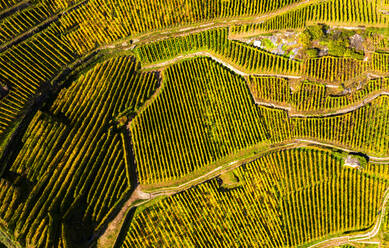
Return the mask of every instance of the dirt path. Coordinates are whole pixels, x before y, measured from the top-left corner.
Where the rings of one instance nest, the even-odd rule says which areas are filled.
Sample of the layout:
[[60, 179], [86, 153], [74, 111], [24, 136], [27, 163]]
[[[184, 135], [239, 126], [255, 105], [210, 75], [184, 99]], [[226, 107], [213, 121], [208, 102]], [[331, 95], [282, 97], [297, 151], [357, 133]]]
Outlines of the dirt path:
[[[133, 45], [138, 43], [142, 44], [146, 42], [162, 40], [174, 36], [178, 36], [187, 35], [193, 33], [202, 32], [210, 29], [227, 27], [236, 24], [248, 24], [259, 23], [278, 15], [280, 15], [292, 10], [317, 2], [326, 1], [324, 0], [306, 0], [304, 1], [289, 5], [271, 12], [262, 15], [238, 17], [212, 19], [207, 22], [201, 23], [188, 24], [181, 27], [177, 27], [167, 28], [163, 30], [158, 30], [143, 34], [135, 35], [127, 38], [130, 40], [134, 40]], [[234, 37], [237, 35], [233, 35]]]
[[350, 241], [355, 242], [361, 241], [364, 240], [369, 239], [377, 235], [380, 229], [382, 223], [384, 219], [387, 208], [386, 207], [387, 202], [389, 199], [389, 188], [385, 191], [384, 195], [380, 213], [378, 218], [373, 228], [369, 231], [363, 234], [348, 235], [344, 236], [327, 239], [313, 245], [309, 246], [310, 247], [335, 247], [335, 246], [349, 243]]
[[199, 52], [197, 52], [186, 55], [181, 55], [169, 60], [160, 63], [147, 65], [148, 66], [143, 66], [142, 69], [162, 68], [175, 63], [178, 61], [199, 56], [204, 56], [209, 57], [218, 62], [238, 74], [242, 76], [246, 76], [251, 75], [237, 69], [231, 65], [221, 60], [210, 53], [203, 51]]
[[[22, 33], [15, 37], [11, 40], [1, 45], [0, 46], [0, 53], [17, 44], [27, 39], [32, 36], [36, 33], [41, 31], [57, 20], [64, 14], [70, 11], [87, 2], [89, 0], [84, 0], [80, 2], [58, 13], [57, 13], [44, 21]], [[25, 4], [26, 4], [30, 3], [29, 2], [28, 0]]]
[[366, 27], [352, 26], [342, 26], [342, 25], [340, 26], [332, 25], [331, 28], [338, 29], [354, 30], [362, 30], [366, 29]]
[[[362, 107], [368, 103], [372, 101], [378, 97], [384, 95], [389, 95], [389, 91], [383, 90], [365, 98], [363, 101], [362, 101], [337, 110], [326, 113], [318, 113], [316, 114], [307, 112], [305, 113], [298, 112], [290, 106], [286, 106], [278, 105], [275, 103], [256, 101], [254, 102], [258, 105], [281, 109], [288, 111], [288, 115], [291, 117], [327, 117], [334, 116], [351, 112], [357, 109]], [[209, 57], [219, 63], [226, 67], [237, 74], [245, 77], [250, 75], [259, 76], [273, 76], [285, 78], [303, 78], [300, 76], [294, 76], [279, 74], [249, 74], [241, 71], [230, 64], [217, 57], [210, 53], [205, 51], [201, 51], [186, 55], [181, 55], [174, 58], [157, 64], [153, 64], [145, 66], [141, 69], [163, 68], [178, 61], [199, 56], [204, 56]]]
[[[269, 151], [296, 147], [305, 147], [311, 145], [318, 145], [327, 148], [333, 148], [349, 152], [355, 152], [355, 151], [334, 145], [307, 139], [293, 139], [285, 143], [281, 143], [273, 145], [270, 145], [260, 153], [252, 155], [252, 157], [241, 156], [244, 158], [234, 160], [211, 170], [200, 176], [177, 185], [164, 187], [147, 192], [143, 191], [141, 186], [138, 186], [134, 191], [129, 199], [125, 203], [116, 217], [109, 223], [107, 228], [98, 240], [98, 247], [105, 247], [117, 238], [127, 214], [131, 208], [145, 203], [146, 202], [141, 202], [134, 204], [136, 200], [144, 200], [148, 201], [160, 196], [165, 195], [169, 196], [177, 193], [216, 177], [221, 174], [232, 170], [240, 166], [245, 161], [252, 161], [269, 152]], [[383, 208], [381, 217], [375, 227], [369, 232], [363, 235], [346, 236], [325, 240], [310, 247], [314, 247], [321, 245], [320, 247], [333, 247], [334, 244], [347, 242], [352, 238], [358, 238], [359, 241], [376, 235], [380, 227], [385, 211]], [[389, 198], [389, 188], [385, 194], [383, 205], [384, 207]], [[377, 158], [380, 160], [388, 160], [389, 164], [389, 157], [384, 158]], [[329, 243], [330, 246], [325, 245]]]
[[378, 163], [384, 164], [389, 163], [389, 157], [381, 157], [369, 156], [370, 159], [374, 161], [371, 162]]
[[162, 68], [175, 63], [181, 60], [192, 58], [199, 56], [203, 56], [208, 57], [216, 61], [229, 69], [239, 75], [244, 76], [271, 76], [287, 78], [298, 79], [303, 78], [300, 76], [289, 75], [279, 74], [252, 74], [241, 71], [232, 65], [209, 52], [205, 51], [199, 51], [201, 52], [197, 52], [185, 55], [180, 55], [174, 58], [160, 63], [147, 65], [142, 67], [142, 69]]
[[27, 7], [31, 4], [30, 0], [24, 0], [12, 6], [1, 11], [0, 12], [0, 20], [5, 18], [13, 14], [17, 11], [19, 11]]
[[[345, 151], [345, 152], [352, 153], [357, 153], [358, 151], [353, 150], [335, 145], [323, 142], [310, 139], [306, 139], [296, 138], [295, 141], [300, 142], [304, 142], [308, 144], [315, 144], [320, 146], [332, 148]], [[386, 163], [389, 163], [389, 157], [376, 157], [366, 154], [372, 162], [382, 162], [386, 161]]]
[[133, 203], [138, 200], [149, 200], [153, 198], [151, 194], [150, 193], [146, 193], [140, 190], [140, 189], [139, 185], [134, 191], [131, 196], [124, 204], [120, 211], [116, 216], [108, 225], [108, 226], [104, 232], [100, 237], [98, 240], [98, 247], [109, 247], [109, 245], [112, 245], [113, 236], [115, 240], [119, 233], [124, 221], [126, 216], [131, 208], [137, 205]]
[[[210, 171], [205, 174], [201, 175], [201, 176], [186, 182], [177, 186], [172, 187], [162, 188], [157, 191], [153, 191], [153, 195], [157, 194], [157, 195], [170, 193], [173, 192], [175, 193], [187, 189], [185, 188], [190, 188], [187, 186], [192, 186], [197, 184], [201, 183], [213, 177], [209, 177], [215, 173], [216, 174], [224, 168], [221, 166], [220, 166]], [[228, 165], [232, 166], [238, 162], [237, 160], [232, 162]]]

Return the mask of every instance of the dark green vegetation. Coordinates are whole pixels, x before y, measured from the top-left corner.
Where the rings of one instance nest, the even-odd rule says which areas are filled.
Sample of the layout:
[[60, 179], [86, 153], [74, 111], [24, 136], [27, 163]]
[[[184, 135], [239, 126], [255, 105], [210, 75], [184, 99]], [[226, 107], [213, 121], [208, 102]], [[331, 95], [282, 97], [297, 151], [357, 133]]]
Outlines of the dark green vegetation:
[[330, 29], [330, 27], [325, 25], [314, 25], [309, 27], [301, 33], [299, 38], [305, 48], [305, 52], [308, 57], [318, 57], [320, 50], [326, 49], [328, 55], [332, 56], [341, 57], [350, 57], [354, 59], [362, 60], [365, 56], [362, 44], [363, 40], [357, 42], [361, 43], [360, 47], [352, 47], [351, 40], [359, 38], [363, 39], [361, 35], [366, 35], [363, 33], [350, 30], [344, 30]]

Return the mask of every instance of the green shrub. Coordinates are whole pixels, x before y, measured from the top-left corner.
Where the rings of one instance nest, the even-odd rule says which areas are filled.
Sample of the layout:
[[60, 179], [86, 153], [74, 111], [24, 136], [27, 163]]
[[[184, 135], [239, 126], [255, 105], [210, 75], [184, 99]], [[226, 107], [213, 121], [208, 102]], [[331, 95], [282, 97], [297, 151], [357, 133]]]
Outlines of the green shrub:
[[315, 48], [311, 48], [313, 49], [307, 49], [306, 52], [307, 56], [311, 58], [318, 57], [319, 50]]
[[266, 38], [261, 40], [263, 47], [267, 48], [265, 49], [272, 50], [276, 48], [276, 47], [270, 39]]
[[330, 40], [328, 44], [328, 51], [329, 55], [336, 56], [343, 56], [346, 52], [348, 44], [343, 40], [341, 39], [337, 39], [339, 40]]
[[327, 26], [323, 25], [314, 25], [312, 26], [308, 26], [306, 31], [309, 33], [311, 41], [312, 40], [317, 40], [322, 39], [326, 35], [325, 31], [326, 33]]
[[353, 49], [347, 49], [346, 54], [345, 52], [344, 56], [353, 58], [354, 59], [363, 60], [364, 58], [364, 54], [362, 53], [357, 52]]

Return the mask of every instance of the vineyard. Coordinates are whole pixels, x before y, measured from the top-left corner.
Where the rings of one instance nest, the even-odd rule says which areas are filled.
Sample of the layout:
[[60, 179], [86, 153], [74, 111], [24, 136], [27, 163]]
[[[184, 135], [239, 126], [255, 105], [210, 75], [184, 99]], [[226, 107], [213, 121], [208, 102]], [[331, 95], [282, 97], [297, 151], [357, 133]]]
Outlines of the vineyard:
[[[112, 125], [113, 118], [122, 111], [129, 108], [136, 109], [150, 96], [157, 84], [156, 75], [138, 73], [138, 64], [130, 57], [120, 57], [97, 65], [80, 78], [68, 89], [60, 93], [50, 109], [38, 111], [29, 125], [23, 138], [23, 145], [8, 171], [17, 177], [12, 181], [1, 179], [1, 197], [2, 201], [1, 218], [9, 223], [8, 225], [19, 242], [50, 247], [65, 246], [65, 236], [72, 235], [81, 240], [105, 221], [112, 207], [119, 202], [130, 190], [131, 185], [122, 136], [127, 134]], [[72, 225], [79, 225], [80, 230], [74, 230]]]
[[[250, 93], [246, 90], [244, 81], [213, 62], [202, 58], [182, 62], [169, 67], [164, 73], [165, 80], [162, 91], [156, 100], [132, 122], [131, 130], [135, 152], [135, 160], [138, 167], [140, 182], [147, 184], [174, 180], [182, 177], [228, 155], [253, 146], [262, 142], [278, 143], [291, 138], [304, 138], [337, 144], [373, 155], [388, 156], [389, 145], [387, 137], [389, 133], [389, 127], [384, 124], [389, 122], [388, 109], [389, 104], [387, 95], [373, 100], [371, 105], [362, 107], [348, 113], [336, 116], [313, 118], [309, 117], [303, 118], [294, 117], [289, 119], [285, 113], [274, 111], [266, 107], [257, 108], [250, 98]], [[312, 96], [299, 92], [290, 96], [290, 102], [299, 110], [316, 110], [324, 104], [324, 87], [309, 83], [304, 83], [301, 92], [309, 92]], [[141, 147], [147, 147], [149, 152], [141, 153]], [[285, 85], [285, 80], [278, 81]], [[177, 71], [184, 72], [180, 75]], [[278, 94], [283, 91], [277, 90]]]
[[389, 141], [388, 137], [389, 131], [387, 124], [389, 120], [388, 114], [389, 98], [388, 96], [383, 96], [373, 101], [371, 105], [367, 105], [352, 112], [333, 117], [323, 118], [296, 118], [292, 119], [292, 124], [295, 128], [294, 131], [294, 135], [298, 137], [310, 138], [328, 142], [341, 143], [347, 147], [368, 153], [385, 157], [389, 154]]
[[389, 78], [382, 78], [369, 80], [363, 87], [351, 93], [344, 95], [332, 95], [327, 92], [327, 88], [323, 84], [306, 81], [302, 82], [299, 88], [294, 92], [291, 91], [290, 84], [287, 79], [278, 77], [251, 77], [249, 80], [249, 86], [255, 100], [259, 104], [272, 104], [286, 109], [291, 113], [323, 114], [326, 113], [328, 114], [334, 111], [339, 110], [347, 109], [347, 107], [357, 106], [367, 100], [388, 92], [389, 88]]
[[13, 15], [2, 22], [1, 24], [0, 43], [4, 43], [10, 40], [20, 34], [26, 31], [30, 28], [38, 24], [48, 18], [53, 14], [49, 8], [43, 4], [38, 4], [35, 8], [27, 9], [20, 12], [15, 15]]
[[152, 0], [0, 0], [0, 247], [18, 248], [121, 247], [346, 247], [365, 247], [363, 242], [384, 247], [388, 245], [389, 154], [389, 0]]
[[22, 116], [26, 109], [41, 90], [43, 88], [50, 87], [48, 82], [52, 79], [68, 64], [73, 60], [75, 56], [71, 50], [54, 34], [48, 31], [36, 35], [30, 39], [7, 50], [0, 55], [0, 81], [3, 87], [5, 83], [8, 90], [6, 95], [0, 99], [0, 140], [2, 144], [6, 143], [9, 139], [15, 127], [19, 123]]
[[373, 26], [387, 26], [389, 21], [387, 16], [383, 14], [378, 10], [380, 0], [351, 0], [347, 1], [329, 0], [325, 1], [311, 1], [314, 3], [287, 12], [269, 19], [262, 23], [257, 24], [237, 25], [232, 28], [232, 33], [239, 35], [267, 32], [277, 30], [301, 29], [310, 24], [315, 23], [324, 23], [337, 25], [354, 26], [360, 25]]
[[374, 222], [379, 205], [388, 181], [383, 177], [370, 177], [371, 173], [388, 176], [388, 167], [368, 164], [363, 172], [343, 167], [340, 157], [323, 150], [302, 148], [271, 153], [233, 171], [234, 176], [239, 179], [239, 187], [227, 190], [220, 186], [220, 179], [215, 179], [163, 200], [144, 210], [136, 213], [122, 247], [181, 247], [203, 247], [207, 246], [236, 247], [247, 245], [278, 247], [289, 247], [320, 239], [326, 235], [336, 234], [368, 227]]
[[[229, 154], [263, 141], [267, 139], [267, 133], [258, 109], [252, 103], [243, 79], [227, 71], [214, 62], [205, 58], [200, 58], [176, 64], [165, 71], [162, 91], [153, 103], [131, 123], [131, 133], [135, 154], [135, 160], [138, 166], [140, 183], [152, 183], [173, 180], [184, 176]], [[147, 152], [141, 148], [148, 146]]]
[[302, 76], [310, 80], [320, 81], [327, 84], [331, 83], [338, 84], [352, 80], [361, 75], [371, 72], [387, 75], [389, 68], [389, 54], [378, 52], [372, 54], [371, 59], [367, 61], [350, 58], [343, 58], [330, 56], [308, 59], [304, 61], [292, 60], [286, 57], [273, 54], [248, 44], [228, 39], [229, 29], [223, 29], [214, 29], [207, 31], [158, 41], [138, 46], [133, 50], [140, 61], [145, 65], [158, 63], [170, 60], [183, 55], [194, 54], [200, 52], [206, 52], [230, 64], [239, 70], [249, 74], [279, 74], [287, 76]]
[[149, 43], [136, 48], [135, 52], [142, 63], [145, 64], [155, 63], [171, 59], [181, 54], [187, 54], [202, 51], [209, 52], [214, 55], [221, 58], [241, 70], [250, 73], [284, 73], [294, 75], [299, 72], [301, 62], [289, 60], [284, 57], [275, 55], [240, 42], [232, 41], [227, 38], [228, 34], [228, 29], [218, 29], [207, 31], [187, 36], [179, 37], [172, 39], [166, 39], [153, 43]]

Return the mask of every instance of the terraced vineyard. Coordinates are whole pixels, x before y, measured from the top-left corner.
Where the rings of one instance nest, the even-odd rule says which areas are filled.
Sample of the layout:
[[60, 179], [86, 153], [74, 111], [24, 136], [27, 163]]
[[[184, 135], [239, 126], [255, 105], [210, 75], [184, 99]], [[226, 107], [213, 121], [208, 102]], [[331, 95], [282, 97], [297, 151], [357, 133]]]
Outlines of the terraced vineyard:
[[385, 0], [222, 0], [134, 0], [0, 0], [0, 245], [12, 248], [33, 247], [98, 247], [348, 247], [387, 246], [389, 184], [389, 2]]
[[286, 109], [292, 114], [308, 114], [313, 115], [326, 114], [328, 115], [337, 111], [345, 111], [349, 108], [353, 109], [359, 107], [364, 101], [371, 100], [371, 101], [380, 96], [388, 94], [389, 86], [389, 78], [382, 78], [369, 80], [364, 86], [348, 95], [333, 95], [329, 94], [325, 84], [306, 81], [302, 82], [296, 91], [292, 92], [290, 85], [287, 79], [279, 77], [251, 77], [249, 85], [251, 91], [256, 102], [263, 105], [270, 104]]
[[352, 26], [364, 25], [371, 26], [384, 26], [388, 24], [388, 19], [387, 15], [382, 14], [379, 10], [380, 1], [374, 0], [356, 0], [344, 1], [331, 0], [327, 1], [313, 1], [307, 6], [303, 6], [289, 11], [284, 14], [276, 16], [258, 24], [238, 25], [233, 28], [232, 33], [249, 33], [266, 32], [276, 30], [297, 29], [301, 29], [310, 24], [315, 23], [325, 23], [337, 25]]
[[60, 92], [57, 98], [49, 109], [40, 110], [34, 116], [23, 137], [23, 145], [1, 181], [1, 196], [2, 202], [1, 217], [8, 225], [19, 242], [41, 246], [62, 246], [68, 234], [77, 239], [82, 240], [106, 221], [110, 213], [110, 209], [128, 194], [131, 184], [123, 137], [127, 133], [114, 125], [113, 118], [119, 113], [127, 109], [136, 109], [155, 89], [157, 82], [156, 75], [137, 73], [137, 63], [130, 57], [119, 57], [97, 65], [73, 84], [70, 88]]
[[235, 67], [243, 71], [251, 73], [284, 73], [293, 75], [299, 72], [300, 68], [300, 61], [293, 61], [283, 57], [272, 54], [249, 45], [234, 41], [230, 41], [227, 37], [228, 33], [228, 29], [223, 28], [194, 34], [156, 42], [137, 47], [135, 51], [142, 63], [147, 64], [160, 62], [172, 59], [181, 54], [200, 52], [207, 52], [217, 57], [221, 58]]
[[[131, 123], [131, 131], [135, 153], [135, 160], [138, 166], [140, 183], [148, 183], [163, 182], [180, 178], [209, 164], [229, 154], [263, 141], [267, 139], [267, 134], [259, 111], [251, 101], [244, 80], [225, 70], [219, 65], [214, 62], [204, 58], [200, 58], [176, 64], [165, 71], [162, 91], [154, 102]], [[146, 151], [141, 148], [146, 146], [150, 148]], [[186, 72], [184, 75], [178, 72]]]
[[352, 112], [334, 117], [318, 118], [295, 118], [291, 121], [295, 127], [295, 131], [294, 135], [298, 137], [310, 138], [328, 142], [341, 143], [347, 147], [375, 155], [379, 155], [383, 157], [387, 156], [389, 154], [388, 139], [389, 130], [387, 125], [388, 121], [388, 116], [389, 96], [383, 96], [373, 101], [371, 104], [358, 109]]
[[[345, 114], [334, 116], [313, 118], [309, 117], [299, 117], [289, 118], [285, 115], [280, 115], [265, 107], [259, 108], [252, 102], [248, 91], [243, 88], [244, 82], [238, 77], [234, 79], [232, 74], [225, 69], [206, 59], [194, 59], [170, 66], [164, 73], [165, 79], [162, 91], [155, 102], [132, 122], [132, 135], [135, 152], [135, 160], [138, 166], [140, 182], [146, 184], [169, 181], [181, 178], [193, 171], [197, 170], [232, 153], [263, 143], [275, 143], [294, 138], [312, 139], [328, 143], [337, 143], [344, 147], [365, 152], [370, 155], [388, 156], [389, 146], [387, 138], [389, 128], [386, 124], [389, 119], [387, 115], [389, 105], [387, 96], [382, 96], [374, 100], [371, 106], [365, 106]], [[320, 101], [320, 94], [316, 94], [316, 99], [310, 99], [305, 95], [294, 94], [290, 100], [295, 102], [299, 99], [306, 98], [296, 104], [297, 108], [317, 110], [318, 106], [323, 105]], [[141, 146], [150, 148], [147, 153], [141, 153]], [[304, 90], [308, 92], [315, 92], [311, 89]], [[214, 86], [213, 82], [218, 82], [218, 86]], [[184, 73], [178, 75], [177, 70]], [[161, 111], [162, 105], [165, 111]], [[168, 105], [173, 102], [173, 106]]]
[[322, 238], [326, 235], [335, 235], [344, 231], [359, 230], [374, 224], [375, 216], [388, 183], [385, 177], [371, 177], [372, 174], [388, 175], [388, 167], [368, 164], [363, 172], [342, 166], [342, 158], [325, 150], [317, 149], [298, 148], [279, 152], [272, 152], [255, 161], [230, 172], [239, 182], [235, 189], [225, 189], [217, 178], [160, 201], [154, 205], [136, 213], [122, 247], [152, 247], [164, 245], [175, 247], [185, 246], [190, 247], [216, 246], [223, 247], [236, 247], [254, 243], [259, 246], [284, 247], [291, 247]]

